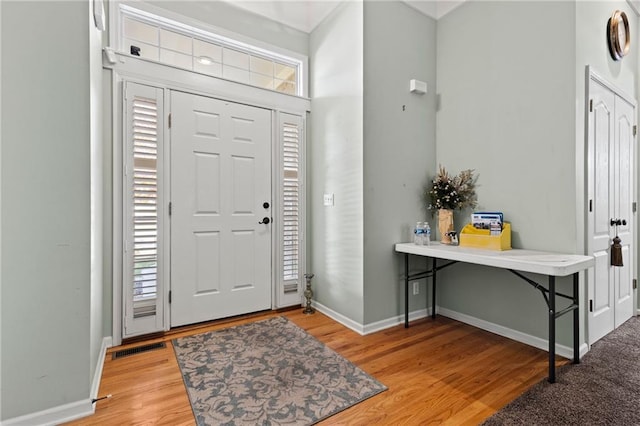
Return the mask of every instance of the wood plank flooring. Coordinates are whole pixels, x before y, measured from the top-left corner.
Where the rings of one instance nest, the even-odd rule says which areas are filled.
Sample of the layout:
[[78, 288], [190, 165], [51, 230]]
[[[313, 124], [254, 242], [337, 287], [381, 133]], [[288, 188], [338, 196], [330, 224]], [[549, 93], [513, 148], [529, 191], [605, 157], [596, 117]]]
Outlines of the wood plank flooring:
[[[547, 375], [547, 356], [545, 352], [441, 316], [414, 321], [408, 330], [401, 325], [363, 337], [320, 313], [305, 315], [297, 309], [280, 313], [270, 312], [182, 329], [143, 343], [166, 341], [168, 347], [113, 360], [111, 355], [114, 351], [144, 344], [140, 342], [110, 349], [105, 362], [99, 395], [112, 394], [112, 398], [96, 402], [95, 415], [67, 424], [79, 425], [195, 425], [194, 418], [170, 340], [174, 338], [218, 329], [279, 315], [283, 315], [386, 385], [388, 390], [323, 421], [320, 425], [426, 425], [430, 424], [473, 425], [478, 424]], [[569, 361], [558, 357], [558, 366]]]

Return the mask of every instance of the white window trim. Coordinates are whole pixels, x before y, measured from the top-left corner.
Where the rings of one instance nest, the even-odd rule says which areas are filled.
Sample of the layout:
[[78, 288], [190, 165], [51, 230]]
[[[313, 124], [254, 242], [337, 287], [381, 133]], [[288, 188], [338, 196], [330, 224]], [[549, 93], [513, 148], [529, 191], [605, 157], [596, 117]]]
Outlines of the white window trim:
[[[130, 15], [134, 11], [153, 16], [153, 21], [159, 20], [172, 21], [167, 25], [181, 32], [193, 32], [193, 35], [199, 36], [212, 40], [211, 35], [215, 35], [215, 39], [229, 46], [244, 51], [254, 51], [268, 57], [287, 63], [293, 59], [295, 64], [299, 64], [296, 85], [302, 89], [298, 96], [308, 97], [308, 56], [286, 49], [199, 21], [195, 19], [182, 15], [142, 2], [135, 2], [135, 8], [119, 1], [110, 1], [109, 6], [109, 45], [117, 51], [120, 45], [120, 36], [122, 32], [121, 11]], [[175, 23], [180, 23], [185, 25], [176, 27]], [[120, 52], [127, 56], [129, 52]], [[137, 12], [134, 16], [141, 16]]]
[[[272, 157], [278, 156], [280, 148], [279, 112], [301, 116], [306, 132], [306, 115], [310, 110], [311, 104], [309, 99], [303, 98], [217, 78], [126, 55], [116, 53], [116, 63], [111, 63], [105, 58], [103, 64], [103, 68], [112, 70], [113, 176], [113, 314], [113, 345], [120, 345], [122, 341], [123, 311], [122, 307], [123, 295], [123, 205], [123, 181], [122, 174], [124, 133], [122, 88], [125, 81], [153, 86], [165, 90], [165, 115], [169, 109], [168, 90], [177, 90], [255, 106], [269, 109], [275, 112], [273, 126], [276, 144], [272, 150]], [[272, 194], [273, 206], [279, 210], [280, 162], [273, 162], [272, 173], [273, 184]], [[165, 330], [169, 329], [170, 308], [168, 302], [169, 285], [163, 287], [165, 304], [164, 309]], [[273, 282], [274, 292], [279, 290], [279, 265], [273, 265]], [[168, 267], [168, 238], [164, 238], [164, 264], [162, 268]], [[301, 176], [306, 176], [304, 153], [306, 145], [306, 134], [302, 144], [303, 154]], [[304, 260], [306, 256], [303, 251], [300, 272], [304, 274]], [[281, 247], [281, 241], [274, 237], [274, 247]], [[301, 214], [303, 231], [305, 214], [303, 205]], [[165, 171], [170, 157], [165, 155]], [[162, 230], [168, 233], [168, 220]], [[281, 230], [278, 226], [274, 235], [280, 235]], [[165, 173], [165, 184], [170, 177]], [[300, 190], [304, 198], [304, 188]], [[301, 249], [305, 250], [305, 245], [301, 244]], [[281, 211], [274, 211], [275, 216]]]

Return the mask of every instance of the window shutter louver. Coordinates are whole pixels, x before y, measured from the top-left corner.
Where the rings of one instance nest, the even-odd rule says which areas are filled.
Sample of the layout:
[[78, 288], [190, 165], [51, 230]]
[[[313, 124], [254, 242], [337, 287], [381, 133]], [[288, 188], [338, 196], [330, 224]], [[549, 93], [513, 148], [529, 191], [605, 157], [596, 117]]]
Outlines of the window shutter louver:
[[284, 293], [298, 292], [300, 249], [299, 245], [300, 237], [300, 155], [300, 130], [299, 125], [284, 122], [283, 127], [283, 201], [283, 271]]
[[132, 118], [133, 134], [133, 247], [133, 314], [134, 318], [156, 315], [157, 282], [158, 274], [158, 113], [156, 101], [135, 96], [133, 100], [133, 114]]

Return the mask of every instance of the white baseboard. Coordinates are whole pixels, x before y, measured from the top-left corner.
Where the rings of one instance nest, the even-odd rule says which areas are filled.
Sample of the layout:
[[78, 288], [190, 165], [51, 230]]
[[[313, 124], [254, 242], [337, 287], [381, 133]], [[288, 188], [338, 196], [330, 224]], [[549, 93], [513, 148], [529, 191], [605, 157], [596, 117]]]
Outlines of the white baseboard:
[[2, 426], [47, 426], [60, 424], [88, 416], [94, 413], [94, 409], [90, 398], [55, 407], [45, 410], [9, 419], [2, 422]]
[[322, 313], [341, 324], [354, 331], [362, 335], [364, 334], [364, 330], [363, 325], [333, 310], [317, 302], [312, 300], [312, 306]]
[[[493, 333], [537, 348], [548, 352], [549, 340], [534, 336], [477, 318], [441, 307], [437, 307], [437, 313], [447, 317], [473, 326]], [[556, 354], [569, 359], [573, 359], [573, 348], [564, 345], [556, 344]], [[589, 349], [586, 343], [580, 344], [580, 357], [587, 353]]]
[[102, 343], [93, 379], [89, 398], [51, 408], [49, 409], [25, 415], [3, 421], [1, 426], [44, 426], [55, 425], [79, 419], [94, 414], [95, 410], [95, 406], [91, 401], [97, 397], [107, 349], [112, 346], [112, 337], [104, 337]]
[[[404, 314], [387, 319], [368, 324], [363, 327], [364, 335], [373, 333], [396, 326], [400, 324], [404, 324], [405, 319]], [[422, 309], [415, 311], [409, 312], [409, 321], [428, 317], [431, 313], [431, 308], [426, 309]]]
[[102, 375], [106, 352], [108, 348], [112, 347], [112, 336], [108, 336], [103, 338], [103, 339], [99, 356], [95, 370], [90, 393], [90, 397], [92, 400], [98, 397], [99, 388]]
[[[356, 332], [362, 335], [370, 334], [379, 331], [404, 323], [404, 314], [365, 325], [359, 323], [323, 305], [315, 301], [312, 301], [312, 305], [320, 312]], [[429, 316], [431, 309], [422, 309], [415, 311], [409, 312], [409, 320], [411, 321]]]
[[[444, 308], [437, 306], [435, 311], [439, 314], [447, 317], [493, 333], [537, 348], [548, 352], [548, 340], [534, 336], [496, 324], [474, 317]], [[312, 305], [320, 312], [356, 332], [362, 335], [370, 334], [376, 332], [404, 323], [404, 315], [400, 315], [390, 318], [365, 325], [359, 323], [313, 300]], [[556, 354], [569, 359], [573, 359], [573, 348], [564, 345], [556, 344]], [[431, 313], [431, 308], [414, 311], [409, 313], [409, 320], [411, 321], [429, 316]], [[589, 346], [585, 343], [580, 344], [580, 357], [584, 356], [589, 350]]]

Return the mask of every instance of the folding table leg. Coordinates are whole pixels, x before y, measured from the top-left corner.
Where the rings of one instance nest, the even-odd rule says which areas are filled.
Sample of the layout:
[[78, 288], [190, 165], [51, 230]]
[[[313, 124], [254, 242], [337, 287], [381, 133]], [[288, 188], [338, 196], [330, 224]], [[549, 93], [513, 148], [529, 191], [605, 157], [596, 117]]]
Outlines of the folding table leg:
[[555, 276], [549, 276], [549, 313], [548, 317], [549, 325], [549, 374], [548, 381], [551, 383], [555, 383], [555, 313], [555, 301], [556, 297], [555, 284]]
[[573, 274], [573, 303], [576, 307], [573, 311], [573, 347], [574, 351], [573, 362], [575, 364], [580, 364], [579, 330], [579, 273], [577, 272]]
[[434, 256], [434, 258], [432, 258], [432, 311], [431, 315], [432, 319], [436, 319], [436, 274], [437, 270], [436, 263], [437, 265], [437, 260]]
[[406, 252], [404, 257], [405, 275], [405, 328], [409, 328], [409, 311], [408, 313], [409, 306], [409, 256]]

